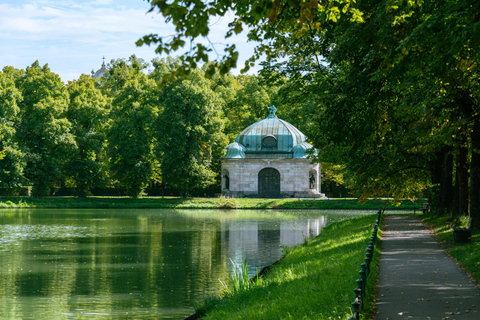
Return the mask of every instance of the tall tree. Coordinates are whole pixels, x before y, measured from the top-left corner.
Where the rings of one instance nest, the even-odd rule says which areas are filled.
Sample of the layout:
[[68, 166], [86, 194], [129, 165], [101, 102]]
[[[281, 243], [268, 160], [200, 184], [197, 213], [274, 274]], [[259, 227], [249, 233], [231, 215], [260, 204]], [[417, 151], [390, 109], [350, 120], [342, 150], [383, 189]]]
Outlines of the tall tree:
[[101, 184], [105, 180], [104, 173], [104, 167], [101, 157], [102, 152], [105, 142], [105, 131], [108, 123], [107, 118], [109, 110], [109, 100], [95, 87], [96, 80], [86, 75], [82, 75], [79, 79], [69, 83], [67, 88], [70, 98], [67, 116], [72, 125], [72, 133], [75, 137], [77, 148], [72, 150], [66, 166], [66, 173], [73, 181], [78, 196], [84, 197], [90, 194], [90, 189]]
[[223, 132], [224, 123], [222, 117], [221, 101], [216, 93], [212, 91], [210, 82], [205, 79], [202, 71], [197, 70], [187, 79], [180, 79], [164, 87], [161, 94], [161, 102], [165, 106], [159, 122], [159, 130], [161, 138], [159, 142], [162, 173], [163, 182], [182, 189], [182, 195], [187, 196], [192, 188], [205, 187], [214, 183], [215, 173], [211, 167], [213, 156], [215, 154], [219, 155], [226, 142]]
[[38, 196], [48, 196], [52, 187], [60, 184], [64, 177], [63, 170], [67, 155], [69, 151], [76, 148], [75, 140], [71, 132], [71, 124], [65, 116], [68, 109], [68, 93], [59, 76], [51, 72], [48, 65], [40, 66], [37, 60], [26, 69], [25, 73], [17, 80], [17, 86], [22, 93], [24, 99], [18, 103], [21, 111], [21, 119], [17, 127], [17, 136], [22, 149], [25, 153], [26, 166], [25, 175], [33, 186], [32, 194]]
[[15, 136], [16, 132], [15, 125], [19, 121], [20, 111], [17, 103], [22, 99], [21, 93], [16, 87], [14, 81], [13, 68], [4, 68], [3, 72], [0, 71], [0, 154], [2, 159], [0, 159], [0, 186], [5, 187], [18, 187], [24, 182], [23, 171], [25, 164], [24, 159], [24, 155], [15, 141]]
[[158, 116], [158, 96], [156, 83], [142, 71], [147, 65], [133, 56], [127, 61], [117, 61], [107, 70], [105, 79], [102, 83], [102, 89], [113, 98], [112, 103], [111, 120], [112, 122], [107, 134], [108, 145], [107, 149], [113, 178], [120, 182], [127, 190], [127, 194], [133, 197], [139, 197], [145, 188], [159, 175], [159, 165], [155, 155], [154, 148], [157, 139], [154, 125]]

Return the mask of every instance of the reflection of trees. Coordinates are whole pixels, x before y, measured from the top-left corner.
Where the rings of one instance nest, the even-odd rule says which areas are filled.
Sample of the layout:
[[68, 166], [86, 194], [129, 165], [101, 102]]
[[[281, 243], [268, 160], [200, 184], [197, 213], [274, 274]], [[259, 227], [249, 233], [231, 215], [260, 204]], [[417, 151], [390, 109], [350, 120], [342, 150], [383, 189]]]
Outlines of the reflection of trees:
[[326, 221], [319, 219], [285, 219], [278, 214], [277, 219], [257, 213], [257, 222], [253, 212], [220, 214], [216, 212], [191, 212], [163, 211], [153, 214], [142, 211], [123, 214], [116, 211], [74, 211], [63, 213], [38, 210], [34, 211], [24, 210], [23, 213], [1, 217], [0, 243], [4, 249], [0, 253], [0, 266], [3, 273], [0, 277], [0, 319], [18, 319], [33, 314], [35, 318], [51, 319], [65, 313], [80, 319], [87, 313], [111, 314], [113, 318], [119, 319], [128, 312], [132, 319], [156, 319], [162, 308], [178, 309], [179, 316], [189, 312], [184, 307], [222, 288], [217, 279], [226, 280], [231, 271], [230, 258], [237, 262], [243, 257], [247, 257], [249, 263], [259, 267], [278, 258], [268, 261], [261, 255], [277, 251], [281, 254], [280, 244], [292, 245], [301, 242], [306, 235], [317, 235]]

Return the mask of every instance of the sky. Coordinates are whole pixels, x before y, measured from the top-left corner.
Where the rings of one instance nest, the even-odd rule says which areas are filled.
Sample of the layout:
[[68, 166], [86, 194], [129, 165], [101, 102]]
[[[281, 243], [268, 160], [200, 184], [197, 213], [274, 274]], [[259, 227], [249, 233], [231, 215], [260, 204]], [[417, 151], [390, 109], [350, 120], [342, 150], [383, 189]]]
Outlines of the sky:
[[[107, 64], [111, 59], [127, 58], [133, 54], [147, 61], [157, 57], [163, 58], [154, 52], [155, 47], [143, 46], [138, 48], [134, 43], [143, 36], [152, 33], [167, 36], [175, 34], [174, 27], [165, 23], [164, 18], [156, 12], [146, 14], [150, 7], [149, 2], [142, 0], [0, 0], [0, 69], [8, 65], [22, 70], [38, 60], [41, 65], [48, 64], [52, 72], [57, 73], [64, 82], [76, 79], [83, 73], [90, 74], [93, 69], [98, 70], [101, 66], [104, 57]], [[212, 19], [210, 41], [215, 44], [215, 49], [221, 54], [226, 43], [234, 42], [239, 50], [238, 68], [231, 73], [238, 74], [244, 63], [253, 53], [254, 44], [247, 43], [245, 31], [235, 38], [223, 39], [232, 16], [221, 19]], [[253, 68], [249, 73], [254, 73], [257, 69]], [[212, 59], [217, 56], [212, 54]]]

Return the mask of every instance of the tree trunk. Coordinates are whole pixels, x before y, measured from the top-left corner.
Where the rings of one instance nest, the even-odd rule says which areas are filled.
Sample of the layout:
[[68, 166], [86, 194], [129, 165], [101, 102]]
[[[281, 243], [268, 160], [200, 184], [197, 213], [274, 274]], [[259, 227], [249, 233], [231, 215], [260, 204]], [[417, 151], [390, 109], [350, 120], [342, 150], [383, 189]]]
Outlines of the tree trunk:
[[469, 188], [468, 181], [469, 177], [467, 155], [468, 157], [468, 148], [463, 144], [458, 150], [456, 157], [456, 163], [455, 202], [455, 208], [453, 212], [454, 215], [468, 215]]
[[452, 211], [453, 207], [453, 196], [454, 192], [453, 183], [453, 163], [452, 146], [444, 146], [441, 150], [437, 152], [432, 175], [432, 183], [439, 184], [438, 193], [436, 196], [436, 203], [432, 203], [437, 213], [442, 215]]
[[471, 138], [472, 154], [470, 166], [470, 215], [472, 219], [472, 225], [478, 229], [480, 229], [480, 120], [478, 117], [474, 122], [473, 129], [471, 134]]

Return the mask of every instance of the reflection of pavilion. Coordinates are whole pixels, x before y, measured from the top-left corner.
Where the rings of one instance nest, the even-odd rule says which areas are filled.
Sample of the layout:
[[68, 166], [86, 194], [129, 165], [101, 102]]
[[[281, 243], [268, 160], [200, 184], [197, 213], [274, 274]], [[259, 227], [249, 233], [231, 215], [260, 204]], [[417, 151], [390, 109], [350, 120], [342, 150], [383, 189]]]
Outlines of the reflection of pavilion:
[[[222, 249], [227, 250], [227, 254], [233, 261], [237, 265], [241, 264], [242, 258], [246, 258], [251, 268], [250, 273], [255, 274], [255, 267], [261, 268], [276, 261], [282, 252], [282, 246], [294, 246], [303, 243], [304, 239], [308, 237], [314, 237], [320, 234], [327, 221], [327, 217], [323, 216], [315, 219], [309, 219], [302, 221], [284, 221], [280, 222], [268, 221], [232, 221], [221, 225], [221, 237]], [[255, 266], [249, 263], [255, 260]], [[278, 229], [278, 222], [280, 225]]]

